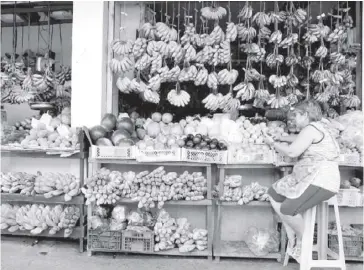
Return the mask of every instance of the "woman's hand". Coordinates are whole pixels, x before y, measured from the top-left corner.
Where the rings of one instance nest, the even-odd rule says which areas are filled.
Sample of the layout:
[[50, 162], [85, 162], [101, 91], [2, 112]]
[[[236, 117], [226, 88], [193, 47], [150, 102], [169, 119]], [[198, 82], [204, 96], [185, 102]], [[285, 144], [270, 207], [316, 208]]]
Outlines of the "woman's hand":
[[272, 145], [276, 142], [275, 141], [272, 137], [267, 135], [266, 133], [264, 136], [265, 143], [269, 145], [270, 146], [274, 146]]

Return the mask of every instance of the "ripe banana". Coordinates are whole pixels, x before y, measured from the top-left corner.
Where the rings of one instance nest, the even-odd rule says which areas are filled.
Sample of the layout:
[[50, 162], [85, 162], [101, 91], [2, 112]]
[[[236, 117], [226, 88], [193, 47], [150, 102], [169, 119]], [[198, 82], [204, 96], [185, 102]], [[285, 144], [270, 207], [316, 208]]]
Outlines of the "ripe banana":
[[247, 69], [243, 68], [243, 69], [245, 73], [245, 80], [248, 81], [256, 81], [260, 80], [261, 76], [261, 75], [256, 69], [252, 68]]
[[213, 39], [213, 44], [215, 44], [217, 45], [224, 41], [225, 37], [225, 35], [223, 31], [219, 25], [216, 25], [213, 30], [210, 34], [210, 37], [212, 41]]
[[122, 72], [125, 72], [132, 69], [133, 65], [133, 63], [129, 57], [124, 55], [124, 57], [123, 58], [119, 60], [115, 58], [112, 59], [110, 65], [111, 70], [115, 73], [118, 74]]
[[264, 26], [269, 25], [271, 24], [271, 20], [269, 15], [264, 12], [258, 12], [253, 16], [252, 21], [253, 22], [255, 22], [258, 26], [259, 28], [263, 28]]
[[131, 93], [133, 90], [131, 88], [131, 82], [129, 78], [127, 77], [123, 77], [125, 78], [118, 77], [117, 82], [116, 80], [116, 85], [120, 92], [127, 94]]
[[217, 64], [226, 64], [230, 62], [231, 60], [231, 53], [230, 42], [226, 40], [220, 44], [220, 48], [217, 47], [217, 45], [213, 48], [216, 49], [218, 48], [218, 51], [212, 50], [212, 51], [214, 54], [213, 59], [213, 63], [216, 67]]
[[207, 81], [208, 77], [208, 72], [206, 68], [202, 66], [199, 70], [198, 72], [195, 80], [194, 83], [196, 86], [205, 85]]
[[135, 68], [140, 71], [141, 71], [149, 67], [151, 63], [151, 57], [147, 54], [146, 53], [144, 54], [137, 60], [135, 64]]
[[157, 74], [156, 75], [149, 79], [148, 84], [148, 89], [152, 90], [153, 91], [159, 91], [161, 85], [161, 81], [160, 76], [161, 75]]
[[287, 80], [286, 76], [282, 76], [272, 75], [269, 78], [269, 83], [271, 83], [272, 84], [274, 88], [279, 88], [285, 86], [287, 84]]
[[248, 3], [247, 1], [246, 3], [240, 12], [239, 11], [238, 17], [239, 19], [246, 20], [251, 18], [253, 13], [253, 8]]
[[170, 70], [168, 76], [168, 82], [176, 82], [178, 79], [181, 72], [180, 68], [178, 67], [180, 66], [176, 66], [171, 69]]
[[223, 97], [221, 93], [213, 94], [215, 93], [210, 93], [206, 98], [202, 100], [202, 103], [205, 104], [204, 107], [209, 110], [216, 111], [218, 108], [219, 110], [220, 101]]
[[242, 40], [240, 41], [245, 41], [249, 42], [253, 40], [256, 36], [256, 31], [254, 27], [245, 27], [245, 25], [243, 24], [239, 24], [237, 25], [238, 37]]
[[191, 66], [183, 68], [179, 75], [178, 80], [180, 82], [194, 81], [196, 77], [197, 73], [197, 69], [196, 66], [192, 65]]
[[269, 43], [273, 43], [278, 44], [282, 41], [282, 32], [279, 30], [275, 30], [277, 31], [274, 31], [271, 35], [269, 39]]
[[157, 104], [160, 102], [160, 95], [156, 92], [153, 91], [149, 89], [144, 89], [146, 90], [142, 92], [141, 91], [140, 96], [144, 101], [152, 103]]
[[134, 44], [132, 51], [133, 56], [137, 59], [138, 58], [144, 54], [146, 50], [147, 46], [147, 40], [144, 38], [137, 38]]
[[234, 84], [238, 76], [238, 71], [234, 69], [230, 70], [230, 71], [226, 69], [222, 69], [218, 74], [218, 83], [221, 85], [230, 85]]
[[133, 46], [133, 41], [129, 40], [126, 41], [124, 40], [117, 39], [112, 42], [111, 47], [115, 54], [122, 55], [129, 54], [132, 52]]
[[285, 97], [273, 95], [268, 101], [267, 104], [271, 106], [271, 108], [277, 109], [280, 108], [284, 107], [288, 105], [289, 105], [288, 99]]
[[298, 35], [297, 33], [293, 33], [289, 35], [279, 43], [279, 47], [286, 48], [288, 48], [288, 46], [291, 46], [297, 43], [298, 41]]
[[184, 56], [184, 60], [188, 62], [193, 61], [195, 60], [196, 56], [196, 51], [193, 46], [189, 43], [186, 43], [184, 47], [183, 48], [185, 53]]
[[236, 98], [240, 98], [243, 101], [252, 100], [250, 99], [254, 98], [255, 92], [255, 88], [253, 84], [249, 82], [241, 82], [233, 88], [234, 91], [238, 91], [236, 95]]
[[268, 67], [273, 68], [277, 66], [277, 64], [282, 64], [284, 60], [284, 59], [283, 55], [272, 53], [273, 54], [269, 54], [266, 58], [266, 62], [267, 66], [270, 66]]
[[287, 15], [286, 12], [282, 11], [277, 11], [279, 12], [271, 12], [270, 15], [271, 22], [272, 24], [279, 23], [280, 23], [286, 20]]
[[227, 25], [226, 36], [226, 40], [230, 42], [231, 42], [235, 41], [238, 33], [237, 28], [237, 26], [232, 22], [228, 22]]
[[225, 8], [218, 6], [214, 7], [208, 6], [210, 7], [205, 7], [200, 10], [202, 17], [203, 17], [208, 20], [219, 20], [223, 18], [223, 17], [227, 15], [227, 12]]
[[153, 54], [151, 60], [151, 68], [150, 73], [151, 75], [157, 72], [162, 66], [162, 55], [156, 52], [153, 52]]
[[188, 43], [191, 43], [192, 39], [196, 32], [196, 30], [193, 24], [192, 23], [188, 23], [185, 28], [185, 30], [183, 36], [182, 36], [180, 41], [182, 46]]
[[185, 91], [180, 89], [180, 86], [178, 82], [176, 85], [176, 89], [171, 90], [168, 94], [167, 96], [167, 100], [173, 105], [179, 107], [185, 107], [190, 101], [190, 95]]
[[154, 40], [156, 37], [156, 32], [155, 25], [154, 27], [151, 23], [147, 22], [146, 24], [145, 22], [141, 28], [141, 36], [147, 39], [148, 40]]
[[165, 66], [161, 67], [157, 72], [159, 73], [160, 77], [161, 83], [168, 82], [169, 78], [169, 74], [170, 70], [166, 64]]
[[207, 86], [212, 89], [216, 90], [218, 87], [218, 76], [216, 72], [212, 72], [208, 75], [207, 82]]

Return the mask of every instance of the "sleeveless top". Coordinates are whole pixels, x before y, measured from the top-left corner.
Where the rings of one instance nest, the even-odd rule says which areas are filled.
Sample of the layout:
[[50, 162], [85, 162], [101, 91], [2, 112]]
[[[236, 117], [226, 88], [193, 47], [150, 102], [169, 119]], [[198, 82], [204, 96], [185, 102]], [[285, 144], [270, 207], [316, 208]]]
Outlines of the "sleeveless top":
[[273, 186], [276, 192], [288, 198], [294, 199], [300, 197], [305, 190], [311, 185], [317, 186], [337, 194], [339, 190], [340, 184], [340, 175], [338, 163], [340, 152], [339, 146], [336, 140], [324, 126], [321, 122], [317, 122], [309, 124], [318, 130], [323, 134], [322, 140], [316, 143], [312, 143], [304, 153], [299, 157], [298, 162], [294, 165], [292, 173], [277, 181]]

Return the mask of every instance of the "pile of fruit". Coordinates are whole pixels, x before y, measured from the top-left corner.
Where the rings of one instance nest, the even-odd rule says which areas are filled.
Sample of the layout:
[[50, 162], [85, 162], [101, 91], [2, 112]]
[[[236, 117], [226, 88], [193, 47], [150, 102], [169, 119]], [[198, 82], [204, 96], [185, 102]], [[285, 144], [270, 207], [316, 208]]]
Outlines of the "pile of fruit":
[[180, 175], [174, 172], [167, 173], [163, 167], [159, 167], [151, 172], [147, 171], [136, 173], [131, 171], [122, 173], [118, 171], [113, 171], [103, 168], [99, 170], [96, 174], [87, 179], [82, 191], [85, 195], [87, 204], [94, 202], [98, 205], [103, 204], [114, 204], [122, 198], [129, 198], [139, 203], [137, 207], [156, 208], [154, 207], [162, 208], [165, 202], [169, 200], [203, 200], [207, 190], [207, 180], [200, 172], [188, 173], [187, 171]]
[[220, 200], [225, 201], [232, 201], [236, 202], [240, 205], [248, 204], [250, 202], [255, 200], [258, 201], [269, 201], [269, 197], [267, 193], [268, 189], [267, 187], [261, 186], [258, 182], [254, 182], [249, 185], [245, 186], [242, 185], [242, 176], [238, 175], [230, 175], [225, 177], [224, 184], [224, 189]]
[[30, 231], [31, 234], [36, 235], [40, 234], [44, 231], [49, 229], [49, 234], [52, 235], [56, 234], [59, 230], [64, 230], [64, 238], [69, 237], [72, 233], [80, 216], [80, 209], [75, 206], [68, 206], [64, 207], [61, 205], [51, 206], [47, 206], [40, 204], [25, 205], [19, 206], [20, 205], [1, 204], [1, 231], [6, 229], [10, 232], [15, 232], [19, 230], [23, 231], [24, 230]]
[[11, 172], [7, 173], [0, 173], [0, 180], [1, 192], [6, 193], [17, 193], [29, 196], [43, 194], [45, 198], [50, 198], [52, 197], [64, 195], [65, 201], [70, 201], [72, 197], [76, 196], [80, 194], [80, 181], [74, 176], [70, 174], [52, 173], [43, 173], [38, 172], [36, 175], [20, 172], [15, 173]]
[[38, 120], [40, 119], [40, 115], [36, 115], [36, 116], [26, 118], [22, 121], [19, 121], [14, 124], [14, 128], [21, 131], [24, 130], [28, 130], [32, 129], [31, 122], [32, 124], [32, 118], [34, 118]]
[[171, 249], [178, 247], [181, 253], [192, 252], [195, 248], [201, 251], [207, 249], [207, 238], [208, 232], [204, 229], [197, 229], [191, 230], [190, 224], [186, 218], [182, 218], [176, 219], [171, 217], [169, 213], [163, 209], [159, 212], [156, 223], [154, 227], [155, 239], [155, 244], [154, 248], [156, 252]]
[[353, 177], [348, 180], [345, 180], [341, 181], [340, 188], [343, 189], [359, 189], [363, 190], [363, 180], [360, 179], [355, 177]]

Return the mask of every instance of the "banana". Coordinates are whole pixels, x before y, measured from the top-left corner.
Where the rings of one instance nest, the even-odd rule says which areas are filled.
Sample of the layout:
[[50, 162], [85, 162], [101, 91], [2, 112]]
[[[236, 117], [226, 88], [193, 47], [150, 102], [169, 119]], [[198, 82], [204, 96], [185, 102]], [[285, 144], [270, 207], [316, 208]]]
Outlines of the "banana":
[[144, 54], [146, 50], [147, 46], [147, 40], [144, 38], [137, 38], [134, 44], [132, 51], [133, 56], [137, 59], [138, 58]]
[[129, 78], [127, 77], [123, 77], [125, 78], [118, 77], [117, 82], [116, 80], [116, 85], [120, 92], [127, 94], [131, 93], [132, 91], [131, 86], [131, 82]]
[[149, 79], [148, 84], [148, 88], [153, 91], [159, 91], [161, 85], [161, 81], [160, 76], [161, 75], [157, 74], [156, 75]]
[[293, 88], [299, 83], [298, 79], [293, 72], [290, 72], [286, 78], [287, 79], [286, 82], [287, 80], [286, 84], [290, 87]]
[[168, 94], [167, 96], [167, 100], [173, 105], [179, 107], [185, 107], [190, 101], [190, 95], [185, 91], [180, 89], [180, 86], [178, 82], [176, 85], [176, 89], [171, 90]]
[[182, 46], [188, 43], [191, 43], [193, 38], [196, 33], [196, 29], [194, 25], [192, 23], [188, 23], [185, 28], [185, 30], [183, 36], [182, 36], [180, 41]]
[[271, 83], [272, 84], [274, 88], [279, 88], [285, 86], [287, 83], [287, 78], [288, 77], [284, 76], [271, 75], [269, 78], [269, 83]]
[[194, 82], [195, 86], [205, 85], [207, 81], [208, 77], [208, 72], [207, 70], [203, 65], [199, 70], [197, 74], [196, 78]]
[[243, 69], [245, 73], [245, 80], [248, 81], [255, 81], [253, 80], [257, 81], [261, 79], [261, 75], [256, 69], [252, 68], [247, 69], [243, 68]]
[[187, 44], [183, 47], [185, 53], [184, 54], [185, 56], [184, 57], [185, 61], [190, 62], [190, 61], [194, 61], [196, 57], [196, 51], [193, 46], [189, 43], [185, 43]]
[[219, 109], [220, 101], [223, 97], [221, 93], [213, 94], [215, 93], [210, 93], [206, 98], [202, 100], [202, 103], [205, 104], [205, 108], [212, 111], [217, 111], [215, 110]]
[[154, 27], [151, 23], [147, 22], [148, 23], [144, 23], [141, 28], [141, 36], [148, 40], [149, 39], [154, 40], [156, 37], [156, 32], [155, 25]]
[[297, 33], [293, 33], [289, 35], [279, 43], [279, 47], [286, 48], [288, 48], [288, 46], [291, 46], [297, 43], [298, 41], [298, 35]]
[[237, 28], [237, 26], [232, 22], [228, 22], [227, 25], [226, 36], [226, 40], [230, 42], [231, 42], [235, 41], [238, 33]]
[[269, 39], [271, 35], [271, 33], [272, 33], [270, 29], [266, 27], [263, 27], [259, 29], [259, 36], [263, 39]]
[[166, 64], [165, 66], [161, 67], [157, 72], [159, 73], [160, 77], [161, 83], [168, 82], [169, 78], [169, 74], [170, 70]]
[[282, 41], [282, 32], [279, 30], [275, 30], [277, 31], [274, 31], [271, 35], [269, 39], [269, 43], [273, 43], [278, 44]]
[[257, 33], [254, 27], [245, 27], [245, 25], [243, 24], [239, 24], [237, 25], [238, 37], [242, 40], [240, 41], [245, 41], [249, 42], [253, 40], [256, 36]]
[[202, 17], [203, 17], [208, 20], [219, 20], [226, 16], [227, 14], [227, 12], [225, 8], [218, 6], [213, 6], [215, 7], [208, 6], [210, 7], [204, 7], [200, 10]]
[[123, 40], [117, 39], [113, 41], [112, 40], [111, 47], [115, 54], [122, 55], [129, 54], [132, 52], [133, 46], [133, 41], [129, 40], [125, 41]]
[[144, 89], [146, 90], [142, 92], [141, 91], [140, 96], [144, 101], [152, 103], [157, 104], [160, 102], [160, 95], [156, 92], [153, 91], [149, 89]]
[[250, 82], [241, 82], [233, 88], [234, 91], [238, 91], [236, 95], [236, 98], [240, 98], [243, 101], [245, 101], [253, 99], [255, 95], [255, 89], [254, 85]]
[[267, 104], [271, 106], [271, 108], [277, 109], [280, 108], [287, 106], [289, 103], [287, 98], [285, 97], [273, 95], [268, 101]]
[[218, 74], [218, 83], [221, 85], [230, 85], [234, 84], [238, 76], [238, 71], [234, 69], [230, 70], [230, 71], [226, 69], [222, 69]]
[[360, 106], [361, 102], [359, 98], [358, 97], [358, 96], [351, 94], [347, 94], [349, 95], [344, 96], [344, 100], [343, 102], [345, 106], [345, 107], [350, 108], [358, 108]]
[[218, 87], [218, 76], [216, 72], [213, 72], [209, 74], [207, 80], [207, 86], [212, 89], [217, 89]]
[[272, 24], [279, 23], [280, 23], [286, 20], [287, 15], [286, 12], [282, 11], [277, 11], [279, 12], [271, 12], [270, 15], [271, 22]]
[[266, 58], [266, 62], [267, 66], [270, 66], [268, 67], [272, 68], [276, 67], [278, 63], [281, 64], [283, 63], [284, 59], [283, 55], [272, 53], [273, 54], [269, 54]]
[[269, 96], [269, 91], [266, 89], [257, 89], [255, 92], [255, 96], [253, 96], [257, 99], [266, 100], [268, 100]]
[[151, 60], [151, 68], [150, 73], [151, 75], [157, 72], [162, 66], [162, 55], [156, 52], [153, 52], [153, 54]]
[[145, 69], [149, 67], [151, 63], [151, 57], [149, 55], [145, 53], [146, 54], [144, 54], [137, 60], [135, 64], [135, 68], [140, 71]]
[[213, 44], [217, 45], [224, 41], [225, 37], [225, 35], [223, 31], [219, 25], [216, 25], [213, 30], [210, 34], [210, 37], [213, 42], [214, 43], [210, 45], [214, 45]]
[[221, 64], [226, 64], [230, 62], [231, 60], [231, 53], [230, 42], [226, 41], [225, 41], [220, 44], [220, 48], [216, 45], [212, 51], [210, 52], [214, 53], [213, 58], [213, 62], [212, 64], [216, 66], [216, 65]]
[[269, 25], [271, 24], [271, 20], [269, 15], [264, 12], [257, 12], [254, 16], [253, 15], [252, 22], [256, 23], [259, 28], [263, 28], [264, 26]]
[[239, 19], [246, 20], [251, 18], [253, 13], [253, 9], [248, 3], [247, 1], [246, 3], [240, 12], [239, 11], [238, 17]]
[[168, 76], [168, 82], [173, 82], [177, 81], [180, 75], [181, 71], [179, 67], [180, 66], [176, 66], [171, 69], [170, 70]]
[[194, 81], [197, 75], [197, 70], [196, 66], [192, 65], [188, 67], [183, 68], [179, 75], [178, 80], [180, 82]]

